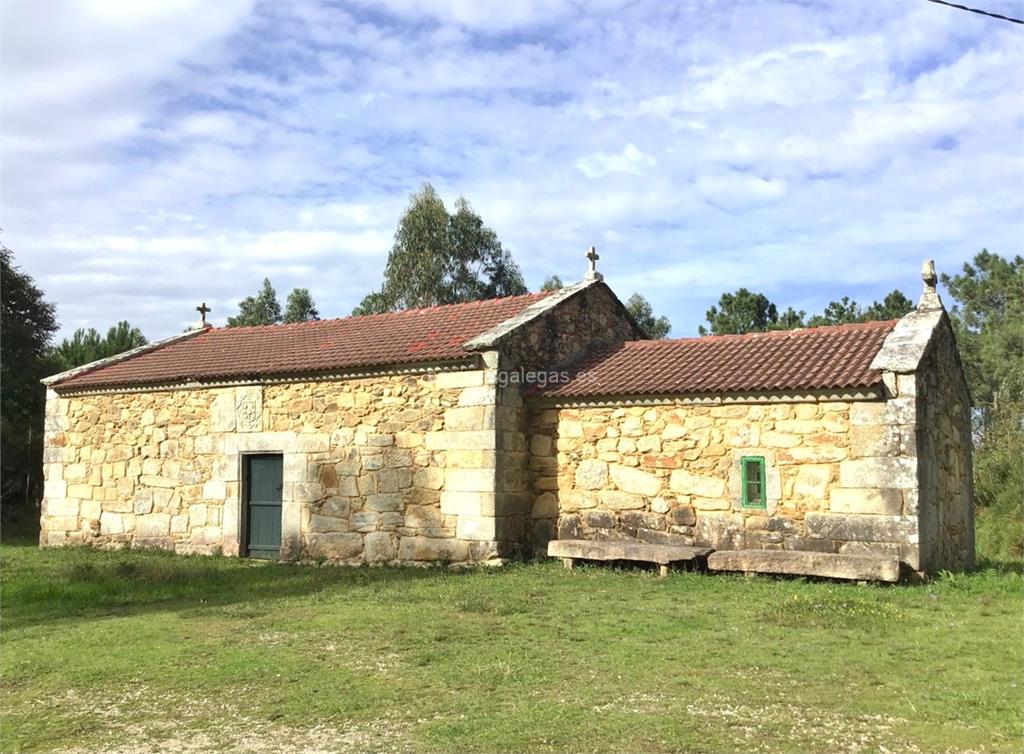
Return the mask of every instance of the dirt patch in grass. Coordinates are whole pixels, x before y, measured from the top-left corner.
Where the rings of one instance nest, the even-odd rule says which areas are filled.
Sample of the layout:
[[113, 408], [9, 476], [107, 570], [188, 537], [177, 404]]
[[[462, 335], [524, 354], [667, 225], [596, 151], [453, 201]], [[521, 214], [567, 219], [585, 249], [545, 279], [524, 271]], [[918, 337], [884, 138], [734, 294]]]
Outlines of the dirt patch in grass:
[[231, 752], [235, 754], [344, 754], [359, 752], [405, 752], [413, 750], [407, 735], [412, 721], [383, 717], [358, 723], [331, 724], [324, 722], [298, 726], [254, 717], [246, 713], [244, 701], [203, 698], [181, 698], [144, 684], [138, 684], [114, 697], [106, 699], [86, 698], [73, 690], [38, 705], [40, 714], [46, 714], [44, 708], [65, 710], [70, 719], [103, 719], [103, 732], [92, 745], [62, 749], [67, 754], [205, 754], [209, 752]]
[[[767, 752], [783, 749], [796, 749], [800, 742], [814, 740], [817, 746], [829, 751], [857, 753], [862, 752], [888, 752], [907, 754], [917, 754], [921, 750], [914, 742], [899, 734], [896, 728], [907, 725], [906, 719], [884, 714], [865, 715], [853, 718], [828, 710], [823, 710], [776, 701], [757, 706], [734, 702], [716, 695], [696, 699], [686, 707], [688, 713], [728, 729], [738, 751]], [[770, 740], [764, 740], [764, 728], [772, 728], [776, 735]]]

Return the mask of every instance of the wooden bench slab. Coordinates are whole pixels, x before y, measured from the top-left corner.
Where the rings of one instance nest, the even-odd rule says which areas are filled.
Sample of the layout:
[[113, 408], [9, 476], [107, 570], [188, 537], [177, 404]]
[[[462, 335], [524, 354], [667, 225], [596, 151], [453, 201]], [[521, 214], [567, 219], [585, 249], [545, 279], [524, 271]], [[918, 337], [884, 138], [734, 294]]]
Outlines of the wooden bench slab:
[[552, 540], [548, 545], [548, 556], [571, 560], [628, 561], [649, 562], [664, 566], [674, 563], [688, 562], [705, 557], [712, 552], [711, 548], [651, 544], [647, 543], [615, 540], [609, 541], [574, 540]]
[[897, 558], [888, 556], [850, 555], [796, 551], [751, 549], [747, 550], [719, 550], [708, 556], [708, 569], [715, 571], [739, 571], [751, 573], [766, 573], [813, 576], [864, 581], [896, 582], [899, 578], [900, 566]]

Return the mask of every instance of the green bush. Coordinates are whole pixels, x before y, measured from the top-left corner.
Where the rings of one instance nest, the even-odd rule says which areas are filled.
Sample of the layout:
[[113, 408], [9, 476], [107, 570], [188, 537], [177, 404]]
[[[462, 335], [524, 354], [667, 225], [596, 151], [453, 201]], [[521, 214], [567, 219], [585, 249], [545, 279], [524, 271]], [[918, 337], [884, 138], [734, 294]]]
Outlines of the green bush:
[[1024, 402], [1005, 403], [991, 413], [989, 420], [976, 444], [974, 459], [974, 479], [976, 508], [976, 544], [979, 557], [1000, 560], [1018, 560], [1024, 557], [1024, 466], [1022, 462], [1024, 447]]

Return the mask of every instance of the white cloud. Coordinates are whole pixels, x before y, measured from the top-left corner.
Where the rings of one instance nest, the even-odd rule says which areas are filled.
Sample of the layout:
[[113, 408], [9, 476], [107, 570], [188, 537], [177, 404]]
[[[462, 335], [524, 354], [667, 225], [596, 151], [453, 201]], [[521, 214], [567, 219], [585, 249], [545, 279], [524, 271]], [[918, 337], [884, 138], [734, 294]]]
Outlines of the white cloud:
[[4, 3], [2, 9], [2, 64], [5, 135], [21, 136], [59, 148], [76, 135], [76, 117], [84, 116], [99, 126], [93, 138], [120, 138], [126, 135], [125, 125], [137, 125], [139, 120], [124, 112], [151, 100], [153, 87], [181, 75], [181, 64], [190, 56], [203, 51], [205, 46], [232, 31], [247, 11], [250, 2], [211, 3], [178, 1], [157, 3], [76, 2]]
[[[399, 18], [419, 20], [426, 19], [484, 32], [493, 33], [530, 27], [545, 26], [562, 20], [577, 10], [577, 4], [566, 0], [517, 0], [513, 3], [506, 0], [428, 0], [376, 0], [372, 3], [362, 0], [361, 4], [365, 7], [389, 13]], [[606, 12], [620, 4], [621, 0], [591, 0], [588, 9]]]
[[576, 164], [580, 171], [589, 178], [596, 178], [612, 173], [626, 173], [636, 175], [640, 175], [656, 165], [656, 159], [644, 153], [633, 144], [629, 143], [619, 152], [612, 153], [606, 152], [598, 152], [582, 157], [577, 160]]
[[715, 204], [734, 208], [743, 207], [762, 202], [774, 201], [784, 196], [786, 189], [785, 181], [734, 172], [714, 175], [704, 175], [697, 178], [696, 183], [698, 189], [704, 197]]

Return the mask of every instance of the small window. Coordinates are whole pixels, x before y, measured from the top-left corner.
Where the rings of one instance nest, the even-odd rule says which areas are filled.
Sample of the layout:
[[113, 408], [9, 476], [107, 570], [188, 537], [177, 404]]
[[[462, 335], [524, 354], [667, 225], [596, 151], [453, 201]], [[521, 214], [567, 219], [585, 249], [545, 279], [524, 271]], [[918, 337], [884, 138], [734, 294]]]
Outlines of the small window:
[[766, 508], [765, 462], [763, 457], [743, 457], [741, 461], [742, 479], [742, 506], [746, 508]]

